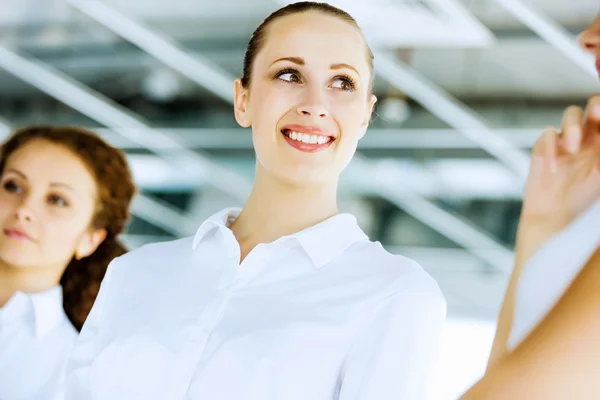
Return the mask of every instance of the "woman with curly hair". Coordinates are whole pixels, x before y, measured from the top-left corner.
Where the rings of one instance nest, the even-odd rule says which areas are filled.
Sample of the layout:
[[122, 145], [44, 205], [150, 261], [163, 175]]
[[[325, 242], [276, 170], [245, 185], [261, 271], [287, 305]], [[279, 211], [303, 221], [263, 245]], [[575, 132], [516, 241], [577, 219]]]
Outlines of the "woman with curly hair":
[[49, 398], [61, 395], [65, 363], [81, 328], [94, 302], [109, 262], [127, 251], [116, 237], [125, 229], [129, 214], [129, 208], [135, 189], [129, 168], [122, 152], [110, 146], [94, 134], [80, 128], [39, 126], [22, 129], [13, 134], [0, 148], [0, 399]]

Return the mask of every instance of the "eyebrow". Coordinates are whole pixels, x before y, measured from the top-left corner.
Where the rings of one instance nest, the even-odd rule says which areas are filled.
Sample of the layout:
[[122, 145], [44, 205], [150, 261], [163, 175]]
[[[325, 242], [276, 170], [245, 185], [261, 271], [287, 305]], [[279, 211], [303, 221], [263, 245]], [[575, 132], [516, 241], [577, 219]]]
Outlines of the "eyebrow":
[[[294, 63], [298, 65], [303, 66], [305, 65], [305, 61], [303, 58], [299, 57], [284, 57], [276, 60], [272, 63], [272, 65], [278, 62], [283, 61], [288, 61]], [[331, 70], [348, 69], [355, 71], [358, 75], [360, 75], [356, 68], [355, 68], [348, 64], [342, 63], [335, 63], [337, 64], [332, 64], [330, 67]]]
[[[74, 193], [75, 194], [79, 195], [74, 189], [74, 188], [69, 185], [64, 183], [55, 182], [50, 184], [51, 187], [60, 187], [68, 190]], [[10, 172], [15, 174], [19, 176], [24, 180], [28, 180], [27, 176], [22, 172], [13, 168], [8, 168], [5, 172]]]

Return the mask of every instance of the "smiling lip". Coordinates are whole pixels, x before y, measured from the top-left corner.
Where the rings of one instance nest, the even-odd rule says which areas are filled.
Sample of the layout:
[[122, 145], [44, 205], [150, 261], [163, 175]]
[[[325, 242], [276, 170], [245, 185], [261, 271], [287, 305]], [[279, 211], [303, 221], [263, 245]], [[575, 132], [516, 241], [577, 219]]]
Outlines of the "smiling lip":
[[32, 239], [31, 237], [24, 232], [14, 229], [6, 229], [5, 228], [4, 233], [9, 238], [21, 241], [31, 241]]
[[[287, 125], [282, 128], [281, 132], [288, 144], [296, 149], [306, 153], [316, 153], [325, 150], [330, 147], [335, 140], [335, 137], [331, 133], [316, 127], [297, 125]], [[306, 143], [293, 139], [289, 135], [293, 132], [300, 134], [313, 135], [324, 137], [327, 137], [328, 141], [320, 144], [316, 143]]]

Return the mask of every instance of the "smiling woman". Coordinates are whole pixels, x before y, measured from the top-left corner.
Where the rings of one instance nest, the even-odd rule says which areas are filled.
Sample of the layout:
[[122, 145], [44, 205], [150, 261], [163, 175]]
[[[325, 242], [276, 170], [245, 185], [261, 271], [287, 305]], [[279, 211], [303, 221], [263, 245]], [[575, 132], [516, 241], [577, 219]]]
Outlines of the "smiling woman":
[[194, 237], [146, 246], [117, 259], [111, 267], [70, 362], [66, 397], [71, 400], [105, 399], [322, 400], [422, 399], [445, 314], [445, 302], [435, 281], [412, 260], [386, 252], [380, 244], [370, 241], [351, 214], [339, 213], [336, 199], [339, 176], [355, 154], [358, 142], [366, 132], [376, 99], [371, 93], [372, 57], [356, 23], [347, 13], [323, 3], [296, 3], [275, 12], [257, 29], [250, 41], [244, 63], [244, 76], [235, 81], [234, 106], [236, 121], [251, 130], [257, 158], [255, 185], [243, 209], [224, 209], [202, 223]]
[[117, 236], [124, 229], [134, 188], [129, 170], [121, 152], [109, 146], [92, 133], [77, 128], [49, 127], [30, 127], [16, 132], [0, 149], [0, 399], [48, 398], [61, 393], [66, 359], [94, 301], [109, 262], [115, 257], [124, 253], [125, 249], [117, 240]]

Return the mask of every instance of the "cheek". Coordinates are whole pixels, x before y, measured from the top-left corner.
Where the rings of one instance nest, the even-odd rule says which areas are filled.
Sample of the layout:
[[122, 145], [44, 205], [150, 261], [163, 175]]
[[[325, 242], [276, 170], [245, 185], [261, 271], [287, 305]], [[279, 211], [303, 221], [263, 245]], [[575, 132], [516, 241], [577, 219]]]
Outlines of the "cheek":
[[10, 197], [5, 196], [2, 194], [0, 194], [0, 220], [4, 220], [7, 216], [12, 215], [14, 215], [14, 203], [16, 203], [9, 198]]
[[275, 84], [271, 85], [265, 85], [266, 87], [254, 93], [252, 99], [253, 109], [252, 107], [253, 125], [264, 129], [274, 129], [278, 122], [289, 112], [294, 110], [298, 102], [300, 94], [298, 89], [294, 90], [290, 87], [286, 87], [285, 84]]
[[295, 109], [294, 107], [297, 102], [298, 94], [291, 90], [279, 87], [274, 87], [268, 87], [264, 89], [255, 91], [252, 96], [252, 104], [251, 108], [252, 122], [252, 131], [254, 147], [259, 156], [264, 153], [264, 149], [272, 148], [274, 142], [278, 139], [277, 134], [277, 129], [283, 118]]
[[353, 98], [338, 98], [333, 100], [331, 108], [334, 120], [339, 124], [341, 131], [346, 138], [347, 139], [353, 138], [357, 141], [365, 115], [366, 107], [363, 101], [359, 101], [359, 99]]
[[61, 259], [70, 258], [84, 229], [81, 225], [72, 219], [56, 218], [49, 218], [42, 224], [40, 224], [42, 245], [44, 253], [55, 259]]

